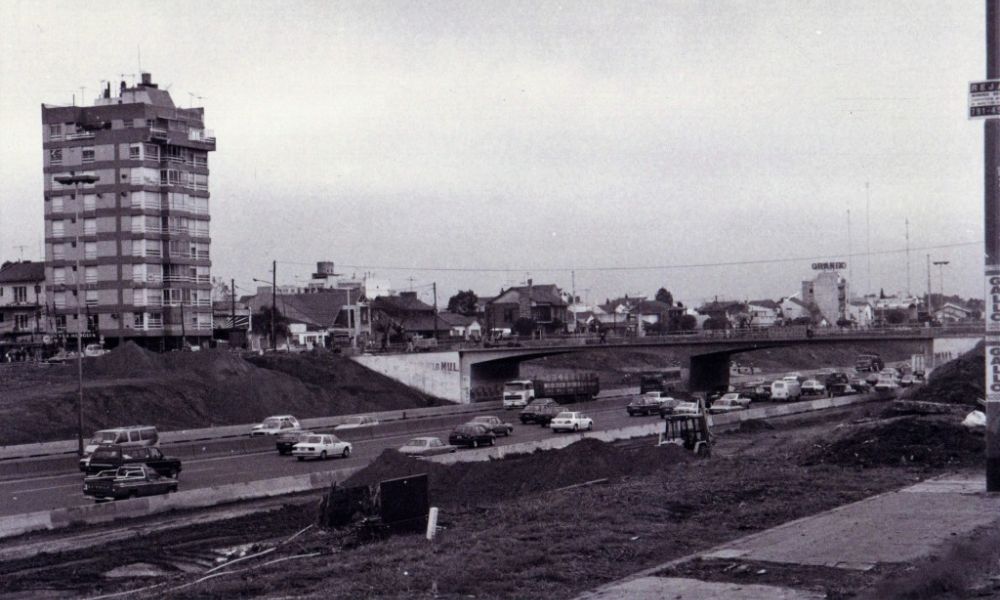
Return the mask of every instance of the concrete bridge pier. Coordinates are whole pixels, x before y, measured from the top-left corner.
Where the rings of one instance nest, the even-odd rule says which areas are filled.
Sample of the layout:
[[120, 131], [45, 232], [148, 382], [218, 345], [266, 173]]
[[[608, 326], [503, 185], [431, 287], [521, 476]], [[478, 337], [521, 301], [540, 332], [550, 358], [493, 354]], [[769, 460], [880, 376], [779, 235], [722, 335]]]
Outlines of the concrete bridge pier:
[[727, 387], [729, 383], [731, 355], [730, 351], [690, 356], [689, 390], [693, 392], [708, 392], [721, 387]]

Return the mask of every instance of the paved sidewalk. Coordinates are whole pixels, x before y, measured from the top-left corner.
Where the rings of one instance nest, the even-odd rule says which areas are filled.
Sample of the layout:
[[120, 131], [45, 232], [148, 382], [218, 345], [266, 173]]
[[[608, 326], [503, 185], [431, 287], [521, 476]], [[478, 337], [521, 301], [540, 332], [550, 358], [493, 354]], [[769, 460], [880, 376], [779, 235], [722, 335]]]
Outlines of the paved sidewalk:
[[756, 561], [865, 571], [881, 564], [906, 563], [931, 556], [943, 545], [980, 527], [1000, 522], [1000, 494], [986, 494], [984, 474], [942, 476], [895, 492], [885, 493], [812, 516], [790, 522], [642, 572], [579, 596], [591, 600], [607, 600], [615, 598], [668, 598], [685, 600], [762, 598], [766, 597], [794, 599], [816, 597], [813, 591], [655, 576], [665, 568], [699, 558]]

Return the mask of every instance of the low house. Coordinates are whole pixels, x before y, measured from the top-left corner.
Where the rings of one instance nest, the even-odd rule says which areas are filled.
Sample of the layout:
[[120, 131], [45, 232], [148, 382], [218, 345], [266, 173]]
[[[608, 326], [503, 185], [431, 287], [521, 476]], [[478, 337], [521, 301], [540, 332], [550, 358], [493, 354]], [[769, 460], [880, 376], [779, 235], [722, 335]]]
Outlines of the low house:
[[504, 291], [486, 305], [485, 321], [491, 330], [515, 330], [514, 324], [524, 318], [534, 323], [535, 331], [553, 332], [565, 329], [568, 317], [568, 305], [558, 287], [553, 284], [535, 285], [529, 278], [527, 286], [512, 287]]
[[869, 301], [861, 299], [854, 299], [847, 304], [846, 311], [846, 319], [851, 322], [853, 327], [866, 328], [871, 326], [874, 320], [874, 308]]
[[783, 299], [780, 303], [780, 307], [784, 323], [790, 323], [803, 318], [812, 318], [812, 313], [808, 305], [795, 295]]
[[765, 299], [763, 300], [755, 300], [747, 302], [747, 313], [749, 317], [749, 326], [754, 327], [770, 327], [776, 325], [780, 320], [782, 314], [780, 304], [772, 300]]
[[944, 322], [956, 322], [970, 319], [972, 315], [972, 311], [958, 304], [952, 302], [947, 302], [933, 313], [937, 321]]
[[[360, 288], [347, 289], [332, 289], [316, 292], [289, 294], [278, 294], [275, 299], [278, 314], [287, 321], [289, 333], [276, 341], [278, 346], [306, 348], [365, 343], [370, 334], [369, 306], [361, 300]], [[249, 299], [248, 304], [253, 314], [270, 309], [272, 295], [266, 291]], [[269, 331], [262, 331], [253, 336], [255, 348], [269, 347]]]
[[748, 319], [747, 314], [747, 304], [742, 302], [734, 301], [724, 301], [715, 300], [704, 304], [696, 309], [698, 313], [706, 317], [706, 322], [710, 319], [716, 323], [725, 323], [725, 327], [731, 327], [746, 326]]
[[438, 314], [438, 319], [445, 323], [448, 327], [448, 336], [452, 338], [458, 338], [466, 340], [479, 340], [482, 336], [482, 327], [477, 317], [448, 312], [442, 312]]
[[0, 271], [0, 343], [6, 342], [10, 343], [32, 341], [40, 341], [46, 330], [44, 319], [45, 276], [44, 263], [29, 261], [6, 263]]

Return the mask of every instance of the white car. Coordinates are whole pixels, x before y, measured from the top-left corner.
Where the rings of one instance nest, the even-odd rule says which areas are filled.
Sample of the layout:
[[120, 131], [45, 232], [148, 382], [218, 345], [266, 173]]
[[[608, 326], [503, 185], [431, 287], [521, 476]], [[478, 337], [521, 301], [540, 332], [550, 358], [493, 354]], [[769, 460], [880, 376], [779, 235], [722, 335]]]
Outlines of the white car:
[[374, 426], [378, 425], [379, 421], [373, 417], [369, 416], [353, 416], [348, 418], [342, 423], [333, 428], [336, 430], [343, 430]]
[[[709, 409], [709, 412], [713, 414], [739, 411], [747, 408], [735, 398], [728, 398], [724, 396], [721, 398], [715, 401]], [[732, 396], [729, 393], [725, 396]]]
[[456, 452], [457, 446], [446, 444], [440, 439], [436, 437], [417, 437], [410, 440], [398, 449], [400, 453], [412, 456], [431, 456], [439, 454], [450, 453]]
[[801, 384], [801, 390], [803, 395], [822, 395], [826, 394], [826, 387], [823, 383], [816, 379], [808, 379]]
[[592, 430], [593, 426], [593, 420], [588, 416], [580, 412], [559, 412], [551, 421], [549, 426], [553, 432], [564, 431]]
[[301, 430], [301, 426], [298, 420], [294, 416], [288, 415], [277, 415], [266, 418], [263, 422], [254, 426], [249, 433], [250, 437], [255, 437], [269, 435], [277, 435], [291, 431]]
[[295, 444], [292, 449], [292, 455], [296, 457], [301, 461], [307, 458], [314, 458], [325, 459], [336, 456], [347, 458], [352, 454], [352, 444], [341, 440], [334, 435], [326, 434], [312, 434], [306, 436], [303, 440]]
[[650, 391], [643, 394], [643, 396], [652, 400], [661, 405], [666, 402], [672, 401], [673, 399], [667, 392], [661, 391]]
[[725, 394], [713, 403], [713, 407], [722, 401], [726, 401], [726, 403], [733, 403], [737, 404], [743, 408], [749, 408], [751, 403], [751, 399], [736, 392], [731, 392]]

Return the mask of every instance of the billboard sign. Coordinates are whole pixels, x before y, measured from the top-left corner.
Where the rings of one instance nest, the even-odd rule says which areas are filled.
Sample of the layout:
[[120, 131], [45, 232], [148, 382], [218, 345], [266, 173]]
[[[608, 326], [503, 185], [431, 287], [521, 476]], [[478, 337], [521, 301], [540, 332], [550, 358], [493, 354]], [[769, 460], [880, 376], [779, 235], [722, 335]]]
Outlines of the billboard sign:
[[969, 110], [968, 117], [971, 119], [988, 118], [1000, 118], [1000, 79], [987, 80], [969, 83]]
[[815, 262], [817, 263], [812, 263], [811, 268], [814, 270], [843, 270], [847, 268], [847, 262]]

